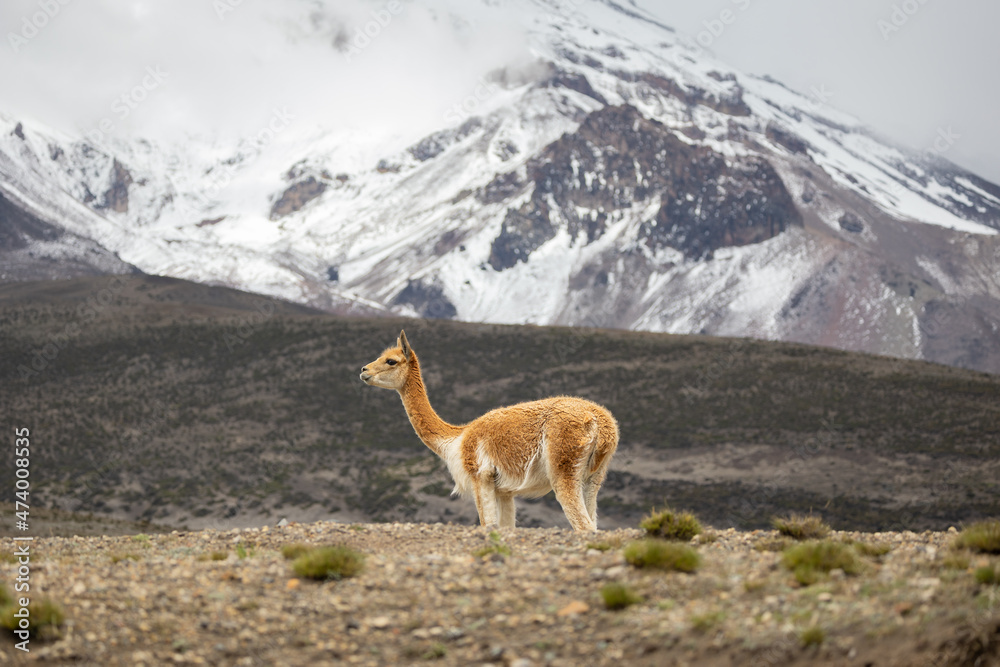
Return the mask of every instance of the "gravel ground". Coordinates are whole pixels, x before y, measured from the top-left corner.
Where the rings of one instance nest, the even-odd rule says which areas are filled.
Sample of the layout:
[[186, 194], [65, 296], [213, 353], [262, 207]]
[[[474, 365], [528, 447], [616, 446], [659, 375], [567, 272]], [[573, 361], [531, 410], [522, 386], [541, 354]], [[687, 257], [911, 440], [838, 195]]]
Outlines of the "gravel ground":
[[[695, 574], [638, 569], [626, 563], [621, 546], [642, 536], [637, 529], [578, 534], [568, 530], [520, 528], [501, 536], [511, 555], [472, 556], [491, 541], [485, 528], [440, 524], [342, 524], [323, 522], [222, 531], [176, 532], [150, 536], [39, 538], [32, 543], [31, 585], [63, 606], [67, 621], [57, 634], [32, 640], [30, 655], [13, 649], [10, 640], [0, 645], [0, 664], [144, 665], [183, 664], [226, 665], [545, 665], [936, 665], [1000, 665], [1000, 587], [976, 584], [973, 569], [999, 559], [954, 552], [952, 532], [858, 534], [835, 532], [829, 538], [891, 546], [886, 556], [864, 557], [864, 571], [852, 576], [835, 569], [826, 580], [802, 588], [782, 563], [777, 532], [723, 530], [692, 540], [703, 561]], [[320, 582], [297, 578], [280, 547], [291, 543], [348, 545], [368, 555], [363, 573], [354, 578]], [[624, 582], [645, 600], [620, 611], [606, 610], [599, 591], [608, 582]], [[17, 565], [3, 561], [3, 579], [11, 585]], [[808, 628], [819, 643], [804, 647]]]

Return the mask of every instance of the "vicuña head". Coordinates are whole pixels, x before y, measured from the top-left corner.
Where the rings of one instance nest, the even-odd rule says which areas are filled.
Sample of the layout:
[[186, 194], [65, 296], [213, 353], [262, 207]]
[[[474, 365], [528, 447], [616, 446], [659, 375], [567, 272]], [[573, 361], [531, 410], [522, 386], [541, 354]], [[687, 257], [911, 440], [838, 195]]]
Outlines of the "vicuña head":
[[378, 358], [363, 368], [360, 377], [366, 384], [399, 391], [405, 410], [418, 437], [436, 454], [444, 460], [455, 482], [455, 492], [474, 497], [481, 525], [511, 528], [515, 525], [514, 496], [540, 497], [553, 490], [573, 528], [577, 530], [596, 530], [597, 496], [618, 443], [619, 433], [617, 423], [607, 409], [584, 399], [562, 396], [517, 404], [493, 410], [465, 425], [453, 425], [440, 418], [430, 405], [422, 379], [418, 359], [401, 330], [395, 346], [387, 348]]

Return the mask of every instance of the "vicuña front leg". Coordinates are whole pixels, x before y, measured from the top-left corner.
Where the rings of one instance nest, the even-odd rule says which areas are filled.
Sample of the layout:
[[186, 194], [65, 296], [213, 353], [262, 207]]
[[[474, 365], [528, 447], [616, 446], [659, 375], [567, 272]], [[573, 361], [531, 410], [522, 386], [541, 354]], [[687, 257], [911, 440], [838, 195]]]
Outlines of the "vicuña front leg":
[[515, 526], [515, 519], [516, 511], [514, 497], [511, 495], [498, 495], [499, 521], [499, 525], [501, 529], [513, 529]]

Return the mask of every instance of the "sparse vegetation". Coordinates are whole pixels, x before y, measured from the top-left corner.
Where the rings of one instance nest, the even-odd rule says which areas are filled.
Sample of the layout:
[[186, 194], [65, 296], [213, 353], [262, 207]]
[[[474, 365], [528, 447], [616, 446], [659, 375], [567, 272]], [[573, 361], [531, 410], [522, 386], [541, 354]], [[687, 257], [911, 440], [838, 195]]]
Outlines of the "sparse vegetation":
[[826, 638], [826, 632], [820, 627], [815, 625], [807, 628], [800, 633], [800, 641], [803, 647], [820, 646], [823, 644]]
[[788, 548], [794, 543], [791, 539], [784, 537], [768, 537], [757, 540], [754, 544], [754, 549], [758, 551], [767, 552], [781, 552]]
[[[65, 621], [65, 614], [60, 606], [47, 597], [33, 597], [28, 604], [28, 611], [30, 622], [28, 628], [29, 636], [33, 638], [58, 631]], [[14, 600], [10, 599], [6, 604], [0, 605], [0, 626], [11, 632], [19, 628], [19, 619], [14, 615], [20, 608]]]
[[242, 560], [246, 558], [255, 556], [257, 552], [256, 545], [247, 545], [241, 542], [236, 545], [235, 550], [238, 558]]
[[667, 508], [660, 511], [654, 510], [640, 522], [640, 527], [651, 537], [671, 540], [688, 541], [702, 532], [702, 526], [695, 516], [688, 512], [676, 512]]
[[852, 546], [843, 543], [828, 540], [805, 542], [791, 547], [783, 553], [783, 563], [794, 575], [799, 584], [806, 586], [816, 583], [834, 569], [840, 569], [846, 574], [859, 574], [863, 565]]
[[669, 571], [674, 570], [687, 573], [694, 572], [700, 564], [701, 560], [696, 550], [689, 546], [659, 539], [644, 539], [628, 543], [623, 550], [627, 562], [638, 568], [660, 569]]
[[488, 543], [483, 547], [474, 551], [473, 555], [478, 558], [490, 557], [490, 556], [502, 559], [510, 556], [512, 554], [510, 547], [503, 543], [500, 533], [496, 531], [490, 531], [488, 538]]
[[1000, 519], [992, 519], [975, 523], [963, 529], [956, 540], [956, 546], [970, 549], [977, 552], [992, 554], [1000, 554]]
[[606, 608], [610, 610], [619, 610], [624, 609], [632, 605], [643, 602], [643, 598], [632, 590], [628, 585], [618, 582], [611, 582], [602, 587], [600, 593]]
[[981, 585], [995, 585], [1000, 584], [1000, 567], [996, 568], [988, 565], [977, 568], [974, 573], [974, 578], [977, 583]]
[[725, 613], [720, 610], [716, 610], [694, 615], [690, 619], [692, 629], [700, 633], [706, 633], [720, 623], [725, 619]]
[[886, 555], [891, 552], [892, 548], [889, 544], [882, 542], [853, 542], [852, 545], [860, 555], [876, 559]]
[[118, 563], [125, 560], [130, 560], [137, 561], [141, 559], [141, 555], [136, 553], [130, 552], [117, 552], [110, 554], [110, 556], [112, 563]]
[[338, 545], [313, 548], [294, 559], [292, 566], [298, 576], [320, 580], [338, 580], [355, 576], [363, 570], [365, 555], [346, 546]]
[[821, 539], [827, 536], [831, 528], [823, 522], [821, 518], [813, 515], [803, 515], [793, 514], [785, 517], [775, 517], [772, 522], [773, 527], [781, 534], [798, 540]]
[[601, 541], [603, 542], [589, 542], [586, 548], [604, 552], [608, 551], [614, 548], [609, 542]]
[[970, 567], [971, 559], [968, 550], [958, 550], [947, 553], [942, 560], [942, 566], [947, 569], [966, 570]]
[[310, 546], [300, 543], [289, 544], [284, 545], [281, 550], [282, 556], [287, 560], [294, 560], [302, 556], [310, 550]]

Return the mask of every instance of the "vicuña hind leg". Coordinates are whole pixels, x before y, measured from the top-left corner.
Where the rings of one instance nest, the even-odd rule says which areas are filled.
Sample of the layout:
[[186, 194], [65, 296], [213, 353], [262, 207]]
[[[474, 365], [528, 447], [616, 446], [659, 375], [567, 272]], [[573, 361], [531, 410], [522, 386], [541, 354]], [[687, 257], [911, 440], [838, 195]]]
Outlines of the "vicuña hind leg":
[[575, 531], [596, 531], [596, 525], [588, 513], [582, 491], [581, 485], [574, 480], [561, 480], [554, 487], [556, 497], [563, 509], [566, 516]]
[[605, 468], [597, 471], [589, 478], [584, 483], [583, 493], [587, 513], [596, 528], [597, 522], [597, 496], [608, 472]]
[[497, 499], [499, 512], [499, 525], [501, 529], [513, 529], [515, 526], [515, 519], [516, 511], [514, 497], [509, 495], [498, 495]]

